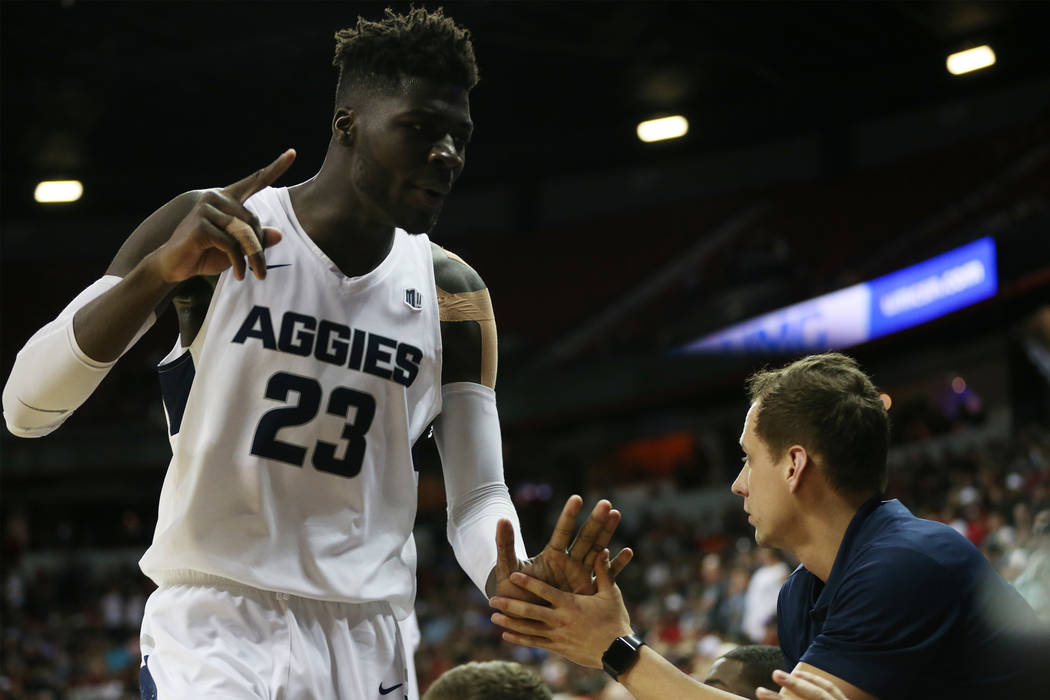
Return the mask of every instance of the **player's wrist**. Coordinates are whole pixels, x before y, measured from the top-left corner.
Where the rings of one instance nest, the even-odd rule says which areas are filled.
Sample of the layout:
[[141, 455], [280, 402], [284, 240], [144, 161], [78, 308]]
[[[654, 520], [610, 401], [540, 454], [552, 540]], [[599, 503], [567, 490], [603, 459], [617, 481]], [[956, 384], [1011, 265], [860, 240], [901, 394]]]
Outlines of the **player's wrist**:
[[184, 280], [179, 278], [173, 266], [166, 260], [164, 245], [144, 257], [140, 263], [128, 274], [129, 281], [133, 280], [136, 284], [154, 288], [158, 291], [161, 297]]

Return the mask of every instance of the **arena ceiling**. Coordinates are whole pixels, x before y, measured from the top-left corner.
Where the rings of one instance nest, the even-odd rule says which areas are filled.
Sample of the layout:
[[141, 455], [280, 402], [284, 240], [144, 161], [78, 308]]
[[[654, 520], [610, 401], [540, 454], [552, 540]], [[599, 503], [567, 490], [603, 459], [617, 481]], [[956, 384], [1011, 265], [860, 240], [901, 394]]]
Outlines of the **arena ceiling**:
[[[472, 97], [476, 133], [464, 182], [527, 182], [555, 172], [582, 172], [675, 159], [801, 132], [834, 132], [860, 120], [1004, 86], [1050, 73], [1050, 2], [913, 3], [721, 3], [445, 2], [447, 12], [473, 31], [483, 79]], [[335, 70], [330, 67], [333, 31], [352, 23], [358, 13], [378, 17], [385, 4], [301, 2], [65, 2], [2, 2], [2, 159], [4, 219], [40, 216], [30, 194], [37, 179], [62, 176], [83, 179], [88, 195], [77, 206], [82, 213], [102, 215], [129, 209], [142, 215], [179, 190], [222, 183], [267, 162], [286, 146], [296, 146], [302, 154], [289, 179], [306, 179], [320, 165], [326, 143]], [[633, 136], [637, 120], [672, 111], [688, 115], [692, 131], [682, 140], [646, 146]], [[996, 67], [954, 79], [943, 66], [947, 53], [981, 43], [990, 43], [999, 56]]]

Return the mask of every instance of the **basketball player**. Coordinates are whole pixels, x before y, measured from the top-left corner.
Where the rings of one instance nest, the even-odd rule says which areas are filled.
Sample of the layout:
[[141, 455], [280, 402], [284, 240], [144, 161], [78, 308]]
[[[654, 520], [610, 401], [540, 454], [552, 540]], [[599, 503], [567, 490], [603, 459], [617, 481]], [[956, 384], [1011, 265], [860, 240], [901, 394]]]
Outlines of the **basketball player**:
[[[581, 590], [592, 586], [590, 568], [615, 528], [619, 514], [601, 501], [572, 545], [569, 540], [582, 501], [570, 498], [546, 550], [529, 561], [519, 535], [511, 557], [497, 561], [495, 535], [499, 518], [518, 522], [503, 479], [499, 427], [495, 404], [496, 334], [489, 293], [475, 270], [427, 238], [464, 163], [472, 128], [468, 96], [478, 76], [469, 34], [441, 13], [414, 9], [336, 33], [337, 94], [326, 160], [314, 178], [289, 188], [270, 187], [295, 159], [290, 149], [266, 167], [224, 188], [184, 193], [161, 207], [132, 232], [104, 274], [28, 342], [18, 357], [2, 398], [7, 425], [14, 434], [33, 438], [53, 431], [90, 395], [119, 357], [151, 327], [158, 311], [171, 301], [178, 312], [179, 335], [160, 370], [173, 457], [162, 488], [156, 534], [140, 565], [159, 587], [147, 603], [142, 630], [142, 696], [170, 698], [416, 698], [396, 620], [409, 616], [415, 593], [413, 526], [418, 485], [409, 450], [431, 424], [442, 460], [449, 510], [448, 535], [458, 560], [475, 584], [489, 595], [526, 596], [507, 579], [521, 569], [562, 588]], [[573, 574], [555, 577], [548, 563], [558, 558]]]

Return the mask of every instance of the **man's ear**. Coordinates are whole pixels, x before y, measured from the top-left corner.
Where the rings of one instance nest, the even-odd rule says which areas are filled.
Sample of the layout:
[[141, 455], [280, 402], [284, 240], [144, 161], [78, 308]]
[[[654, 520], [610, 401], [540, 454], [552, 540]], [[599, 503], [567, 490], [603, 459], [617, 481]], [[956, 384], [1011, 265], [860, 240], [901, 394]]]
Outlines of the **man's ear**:
[[346, 107], [338, 107], [333, 118], [332, 127], [333, 138], [342, 145], [349, 146], [353, 142], [356, 126], [356, 115], [354, 111]]
[[807, 475], [809, 466], [813, 463], [805, 447], [798, 445], [793, 445], [788, 450], [788, 462], [786, 466], [785, 478], [790, 492], [795, 493], [801, 485], [803, 477]]

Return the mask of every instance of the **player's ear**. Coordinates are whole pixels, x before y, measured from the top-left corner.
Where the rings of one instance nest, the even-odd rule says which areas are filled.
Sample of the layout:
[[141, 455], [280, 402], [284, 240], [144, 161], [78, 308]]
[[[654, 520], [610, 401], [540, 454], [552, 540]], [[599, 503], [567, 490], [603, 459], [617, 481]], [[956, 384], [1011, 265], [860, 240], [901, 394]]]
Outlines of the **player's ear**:
[[805, 447], [798, 445], [793, 445], [788, 450], [788, 461], [785, 467], [784, 475], [790, 492], [795, 493], [800, 486], [803, 478], [812, 462]]
[[333, 118], [332, 127], [333, 138], [342, 145], [348, 146], [352, 144], [356, 125], [356, 115], [354, 111], [346, 107], [338, 107]]

